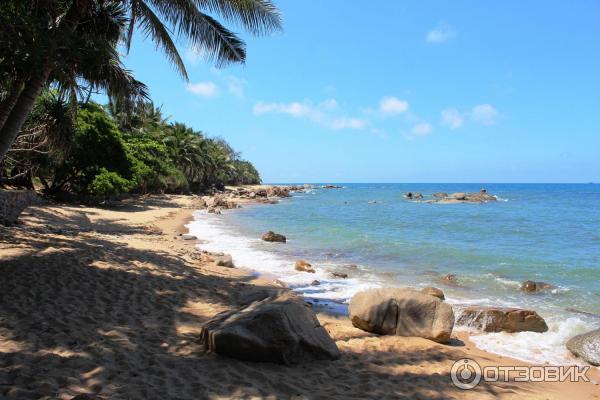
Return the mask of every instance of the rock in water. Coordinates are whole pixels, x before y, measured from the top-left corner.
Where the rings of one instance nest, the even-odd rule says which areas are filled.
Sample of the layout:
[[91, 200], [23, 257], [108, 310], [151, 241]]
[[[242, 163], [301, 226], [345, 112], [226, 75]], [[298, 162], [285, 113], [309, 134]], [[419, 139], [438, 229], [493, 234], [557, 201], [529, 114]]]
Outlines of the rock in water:
[[452, 193], [449, 197], [453, 199], [460, 200], [465, 200], [467, 196], [467, 194], [463, 192], [458, 192], [456, 193]]
[[433, 195], [436, 198], [444, 198], [448, 197], [448, 194], [444, 192], [438, 192]]
[[344, 279], [348, 278], [348, 274], [341, 272], [339, 272], [335, 271], [337, 272], [332, 272], [331, 276], [334, 278], [339, 278]]
[[498, 332], [502, 331], [509, 332], [519, 332], [523, 331], [542, 332], [546, 332], [548, 327], [544, 319], [535, 311], [515, 308], [489, 307], [468, 307], [463, 309], [457, 321], [458, 324], [474, 327], [482, 330], [486, 332]]
[[255, 302], [240, 310], [219, 315], [205, 324], [201, 333], [201, 339], [205, 348], [218, 354], [249, 361], [272, 362], [283, 364], [296, 364], [304, 361], [319, 360], [337, 360], [341, 355], [335, 343], [320, 324], [310, 307], [288, 290], [280, 294]]
[[350, 318], [354, 326], [363, 330], [379, 334], [391, 334], [401, 336], [413, 336], [426, 338], [441, 343], [448, 342], [454, 325], [454, 316], [451, 306], [443, 302], [438, 298], [410, 289], [386, 288], [371, 289], [358, 293], [352, 297], [349, 307]]
[[287, 238], [283, 235], [275, 233], [273, 231], [269, 231], [263, 235], [262, 238], [263, 241], [285, 243]]
[[315, 273], [316, 272], [312, 265], [304, 260], [299, 260], [295, 262], [295, 270], [303, 272]]
[[441, 300], [445, 300], [445, 296], [442, 290], [439, 289], [435, 287], [426, 287], [422, 289], [421, 288], [421, 293], [422, 293], [436, 297], [440, 299]]
[[522, 283], [520, 289], [525, 292], [528, 293], [537, 293], [543, 291], [556, 289], [556, 286], [543, 282], [538, 282], [529, 280]]
[[600, 366], [600, 329], [599, 329], [573, 337], [567, 342], [566, 346], [571, 353], [583, 359], [589, 363], [596, 366]]

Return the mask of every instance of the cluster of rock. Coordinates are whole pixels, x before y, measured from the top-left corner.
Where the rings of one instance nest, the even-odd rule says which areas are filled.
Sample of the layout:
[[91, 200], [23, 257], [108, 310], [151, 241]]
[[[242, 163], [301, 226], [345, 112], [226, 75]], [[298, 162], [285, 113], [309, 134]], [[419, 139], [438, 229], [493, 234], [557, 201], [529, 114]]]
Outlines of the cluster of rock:
[[222, 209], [234, 209], [240, 207], [238, 203], [230, 196], [223, 194], [218, 193], [211, 196], [203, 196], [202, 199], [204, 208], [206, 208], [209, 213], [213, 213], [220, 214]]
[[438, 192], [432, 195], [433, 199], [424, 200], [424, 194], [408, 192], [403, 195], [409, 200], [416, 200], [428, 203], [456, 204], [459, 203], [482, 203], [498, 200], [495, 196], [488, 194], [486, 189], [482, 189], [476, 193], [471, 193], [459, 192], [450, 194], [443, 192]]
[[304, 191], [309, 187], [294, 185], [291, 186], [252, 186], [226, 187], [224, 191], [215, 193], [209, 196], [202, 196], [200, 207], [207, 209], [209, 213], [213, 213], [220, 214], [222, 210], [240, 208], [240, 200], [262, 203], [278, 203], [277, 198], [283, 198], [290, 197], [291, 193]]

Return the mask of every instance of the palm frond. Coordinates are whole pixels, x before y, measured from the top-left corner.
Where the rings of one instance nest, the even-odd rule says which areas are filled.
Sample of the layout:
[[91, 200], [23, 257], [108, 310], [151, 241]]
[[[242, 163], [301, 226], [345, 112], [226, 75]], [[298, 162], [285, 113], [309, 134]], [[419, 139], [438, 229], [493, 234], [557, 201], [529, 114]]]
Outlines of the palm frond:
[[155, 43], [157, 47], [161, 47], [168, 59], [174, 66], [179, 74], [187, 81], [188, 77], [186, 69], [182, 59], [174, 43], [171, 38], [170, 34], [158, 17], [142, 0], [136, 3], [137, 11], [140, 17], [139, 23], [148, 37], [149, 35]]
[[152, 3], [157, 12], [177, 31], [177, 35], [186, 39], [190, 42], [192, 49], [205, 54], [207, 59], [214, 62], [218, 67], [235, 62], [244, 63], [246, 56], [245, 43], [237, 35], [226, 28], [212, 17], [201, 12], [192, 0], [172, 0], [168, 2], [157, 0], [145, 0]]
[[220, 15], [227, 21], [241, 24], [247, 30], [251, 33], [257, 35], [262, 35], [281, 30], [282, 28], [282, 21], [281, 14], [272, 1], [268, 0], [194, 0], [198, 7]]

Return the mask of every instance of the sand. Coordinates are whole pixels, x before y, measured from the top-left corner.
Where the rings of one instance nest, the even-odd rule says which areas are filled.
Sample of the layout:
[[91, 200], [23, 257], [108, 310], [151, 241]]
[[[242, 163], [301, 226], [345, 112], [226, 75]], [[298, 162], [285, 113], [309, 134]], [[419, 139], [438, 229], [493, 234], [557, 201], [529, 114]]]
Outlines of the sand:
[[[469, 399], [588, 399], [600, 398], [600, 387], [593, 383], [482, 383], [474, 390], [461, 390], [452, 385], [449, 372], [454, 361], [468, 356], [485, 365], [526, 365], [521, 362], [486, 353], [475, 348], [464, 333], [456, 336], [449, 345], [441, 345], [421, 338], [377, 337], [352, 327], [347, 318], [318, 312], [319, 318], [342, 351], [342, 359], [332, 362], [321, 361], [289, 367], [265, 363], [245, 362], [206, 353], [197, 340], [203, 323], [219, 312], [240, 307], [256, 290], [276, 284], [268, 279], [257, 279], [246, 269], [218, 267], [195, 248], [196, 240], [183, 240], [178, 234], [186, 232], [183, 226], [200, 200], [192, 196], [155, 196], [124, 201], [120, 206], [107, 209], [61, 204], [47, 204], [26, 209], [17, 227], [0, 227], [0, 399], [67, 399], [85, 393], [104, 399], [228, 399], [232, 398], [273, 399], [446, 399], [450, 398]], [[599, 382], [598, 370], [588, 376]]]

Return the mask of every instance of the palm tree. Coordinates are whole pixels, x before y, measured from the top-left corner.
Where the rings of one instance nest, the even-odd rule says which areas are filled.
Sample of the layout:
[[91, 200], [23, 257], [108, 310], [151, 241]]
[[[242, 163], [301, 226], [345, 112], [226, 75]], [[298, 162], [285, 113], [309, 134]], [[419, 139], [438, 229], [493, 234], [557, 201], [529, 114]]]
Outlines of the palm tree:
[[[135, 28], [139, 28], [160, 47], [181, 76], [187, 80], [187, 72], [175, 45], [177, 39], [184, 39], [195, 51], [200, 51], [219, 67], [231, 62], [244, 63], [246, 57], [245, 44], [237, 35], [225, 27], [209, 14], [217, 14], [228, 22], [239, 24], [252, 34], [260, 35], [281, 29], [280, 13], [270, 0], [111, 0], [33, 0], [27, 3], [20, 0], [7, 0], [0, 5], [0, 41], [7, 44], [6, 51], [0, 51], [0, 78], [6, 79], [10, 84], [0, 104], [0, 159], [6, 154], [32, 108], [35, 101], [53, 74], [60, 75], [64, 53], [86, 25], [97, 26], [98, 9], [107, 6], [121, 6], [127, 13], [127, 28], [122, 31], [122, 38], [129, 50]], [[103, 86], [111, 90], [119, 87], [117, 82], [112, 82], [99, 74], [94, 85]], [[20, 50], [16, 57], [12, 50]]]

